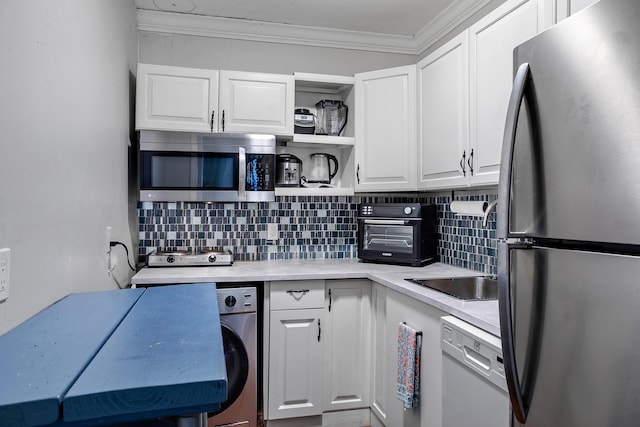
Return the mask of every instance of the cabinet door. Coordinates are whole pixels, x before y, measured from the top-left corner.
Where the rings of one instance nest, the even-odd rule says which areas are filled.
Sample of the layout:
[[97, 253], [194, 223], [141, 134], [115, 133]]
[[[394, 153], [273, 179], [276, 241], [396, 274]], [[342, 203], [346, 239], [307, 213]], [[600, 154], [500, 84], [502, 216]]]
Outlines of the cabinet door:
[[[386, 351], [385, 356], [387, 365], [382, 377], [385, 381], [386, 427], [403, 426], [418, 426], [423, 427], [442, 426], [442, 356], [440, 344], [440, 318], [446, 313], [430, 305], [390, 289], [386, 289]], [[419, 407], [412, 410], [404, 411], [402, 402], [396, 396], [398, 346], [397, 334], [399, 322], [404, 322], [408, 325], [422, 332], [422, 342], [420, 372], [420, 382], [421, 386]]]
[[229, 71], [221, 71], [220, 78], [220, 108], [221, 112], [219, 125], [222, 132], [246, 132], [269, 133], [281, 135], [293, 135], [294, 85], [294, 79], [292, 75], [285, 75]]
[[218, 114], [216, 110], [218, 103], [218, 71], [146, 64], [138, 64], [137, 77], [136, 112], [136, 129], [145, 129], [200, 132], [217, 132], [216, 117], [211, 117]]
[[372, 290], [372, 349], [371, 372], [371, 410], [380, 421], [384, 424], [386, 423], [386, 403], [385, 399], [386, 391], [389, 385], [385, 383], [385, 373], [392, 369], [392, 366], [388, 366], [388, 362], [386, 356], [387, 340], [386, 325], [386, 288], [374, 282]]
[[317, 415], [322, 414], [323, 372], [323, 318], [324, 308], [301, 310], [278, 310], [270, 312], [269, 373], [269, 419], [276, 419]]
[[564, 19], [572, 15], [590, 5], [596, 2], [598, 0], [547, 0], [547, 2], [551, 1], [555, 5], [556, 21], [554, 22], [559, 22]]
[[356, 191], [366, 191], [411, 190], [416, 188], [416, 164], [415, 160], [416, 144], [416, 76], [415, 65], [358, 74], [355, 75], [356, 141]]
[[324, 411], [330, 411], [348, 409], [369, 408], [370, 374], [370, 352], [371, 282], [366, 280], [327, 281], [325, 322], [326, 326], [325, 355], [324, 400]]
[[543, 30], [544, 26], [543, 0], [509, 0], [475, 24], [469, 29], [470, 45], [470, 152], [472, 169], [470, 178], [470, 184], [496, 184], [498, 180], [502, 142], [507, 108], [513, 81], [513, 49]]
[[468, 170], [469, 114], [468, 31], [465, 31], [425, 58], [417, 64], [418, 80], [418, 102], [419, 134], [418, 157], [419, 165], [418, 188], [423, 189], [430, 189], [465, 186], [468, 184], [467, 176]]

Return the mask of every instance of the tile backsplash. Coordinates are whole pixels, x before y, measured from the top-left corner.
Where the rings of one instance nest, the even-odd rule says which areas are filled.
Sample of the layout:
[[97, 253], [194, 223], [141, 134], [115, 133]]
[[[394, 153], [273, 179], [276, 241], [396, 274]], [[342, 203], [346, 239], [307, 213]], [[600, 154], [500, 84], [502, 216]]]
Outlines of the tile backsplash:
[[[147, 254], [157, 248], [168, 249], [187, 249], [195, 247], [221, 247], [232, 250], [237, 261], [286, 259], [339, 258], [357, 258], [357, 205], [362, 202], [417, 202], [437, 205], [439, 242], [438, 253], [441, 262], [472, 269], [488, 274], [497, 274], [497, 249], [495, 212], [490, 214], [487, 228], [482, 227], [482, 218], [463, 216], [456, 217], [449, 209], [450, 200], [475, 200], [490, 201], [496, 198], [496, 190], [446, 193], [392, 193], [357, 195], [352, 197], [342, 196], [278, 196], [275, 202], [239, 203], [138, 202], [139, 233], [139, 261], [144, 262]], [[268, 225], [272, 223], [278, 224], [279, 240], [275, 242], [267, 241]]]

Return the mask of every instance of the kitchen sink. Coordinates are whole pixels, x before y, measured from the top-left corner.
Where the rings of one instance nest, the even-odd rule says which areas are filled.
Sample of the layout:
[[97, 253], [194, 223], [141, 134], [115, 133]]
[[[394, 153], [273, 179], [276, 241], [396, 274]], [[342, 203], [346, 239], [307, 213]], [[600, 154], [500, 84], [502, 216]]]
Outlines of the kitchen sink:
[[439, 291], [459, 299], [467, 301], [473, 301], [494, 300], [498, 299], [498, 290], [496, 277], [491, 276], [475, 276], [471, 277], [440, 278], [426, 279], [415, 278], [409, 279], [404, 279], [410, 282]]

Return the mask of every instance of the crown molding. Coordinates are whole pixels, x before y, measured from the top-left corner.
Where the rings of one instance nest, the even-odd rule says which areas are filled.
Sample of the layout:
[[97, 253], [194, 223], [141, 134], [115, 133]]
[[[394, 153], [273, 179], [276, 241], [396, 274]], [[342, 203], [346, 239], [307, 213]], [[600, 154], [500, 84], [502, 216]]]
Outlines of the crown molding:
[[418, 55], [423, 52], [452, 30], [493, 0], [454, 0], [446, 9], [430, 22], [425, 25], [415, 36], [405, 36], [285, 24], [241, 19], [217, 17], [140, 9], [137, 10], [137, 24], [140, 31], [198, 36], [274, 43], [289, 44], [401, 54]]
[[442, 12], [420, 30], [415, 36], [415, 44], [416, 54], [420, 54], [432, 46], [448, 33], [478, 12], [493, 0], [455, 0]]
[[313, 27], [248, 20], [145, 10], [137, 10], [137, 17], [138, 30], [142, 31], [199, 36], [265, 42], [313, 46], [346, 49], [407, 54], [415, 54], [414, 40], [413, 36], [401, 36]]

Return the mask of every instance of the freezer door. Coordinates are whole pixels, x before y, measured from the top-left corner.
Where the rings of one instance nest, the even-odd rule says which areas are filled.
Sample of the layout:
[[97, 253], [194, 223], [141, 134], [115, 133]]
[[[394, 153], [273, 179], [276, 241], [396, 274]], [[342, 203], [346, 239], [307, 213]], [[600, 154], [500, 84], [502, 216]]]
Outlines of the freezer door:
[[[569, 426], [592, 427], [637, 425], [640, 415], [640, 290], [640, 257], [536, 247], [529, 249], [521, 249], [501, 243], [501, 249], [509, 251], [510, 267], [508, 272], [500, 271], [501, 279], [506, 275], [509, 285], [509, 304], [502, 300], [505, 292], [502, 288], [500, 305], [502, 345], [506, 372], [509, 376], [512, 366], [516, 371], [524, 405], [528, 410], [525, 423], [521, 424], [514, 418], [514, 424], [529, 427]], [[512, 315], [511, 326], [502, 324], [508, 311]], [[512, 404], [517, 400], [510, 386]], [[512, 344], [516, 347], [510, 349], [505, 346]]]
[[523, 64], [529, 63], [529, 75], [524, 80], [524, 99], [516, 105], [521, 114], [510, 114], [512, 121], [506, 125], [504, 146], [509, 146], [509, 134], [515, 133], [511, 177], [502, 176], [508, 161], [503, 151], [501, 178], [512, 186], [505, 189], [502, 181], [500, 197], [510, 197], [509, 236], [515, 237], [525, 235], [534, 237], [628, 244], [640, 244], [640, 229], [637, 218], [640, 206], [640, 46], [640, 2], [636, 0], [602, 0], [518, 47], [514, 53], [514, 66], [516, 70]]

